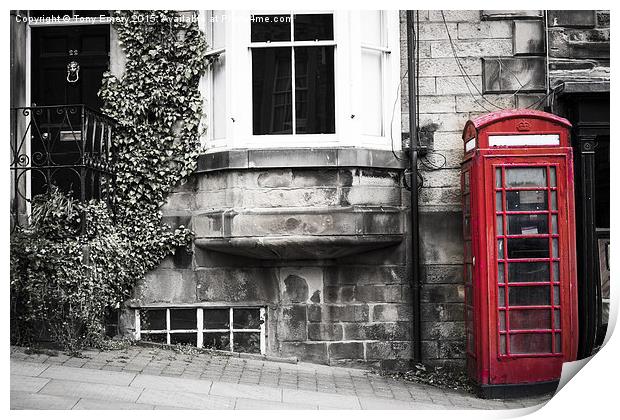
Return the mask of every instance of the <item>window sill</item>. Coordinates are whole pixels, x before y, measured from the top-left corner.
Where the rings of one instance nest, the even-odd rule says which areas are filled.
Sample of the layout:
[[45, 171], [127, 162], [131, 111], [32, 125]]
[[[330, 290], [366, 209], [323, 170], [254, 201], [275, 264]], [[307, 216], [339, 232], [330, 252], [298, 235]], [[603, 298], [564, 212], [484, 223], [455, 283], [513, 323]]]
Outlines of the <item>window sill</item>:
[[402, 170], [406, 167], [408, 159], [403, 151], [395, 151], [360, 148], [279, 148], [277, 149], [239, 149], [209, 153], [205, 153], [199, 156], [197, 166], [196, 173], [202, 173], [222, 170], [237, 169], [308, 167], [363, 167]]

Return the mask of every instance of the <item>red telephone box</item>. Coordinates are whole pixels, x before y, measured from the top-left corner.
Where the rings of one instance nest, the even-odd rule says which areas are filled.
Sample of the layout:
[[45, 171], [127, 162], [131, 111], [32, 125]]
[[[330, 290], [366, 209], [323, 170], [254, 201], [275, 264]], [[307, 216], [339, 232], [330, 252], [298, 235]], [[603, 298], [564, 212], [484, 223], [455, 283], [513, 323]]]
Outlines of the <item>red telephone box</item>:
[[519, 109], [491, 113], [466, 122], [463, 134], [465, 156], [462, 165], [462, 194], [463, 204], [466, 352], [468, 374], [477, 382], [481, 396], [489, 398], [522, 395], [555, 390], [561, 374], [562, 364], [576, 359], [578, 333], [572, 149], [569, 136], [570, 124], [567, 120], [545, 112]]

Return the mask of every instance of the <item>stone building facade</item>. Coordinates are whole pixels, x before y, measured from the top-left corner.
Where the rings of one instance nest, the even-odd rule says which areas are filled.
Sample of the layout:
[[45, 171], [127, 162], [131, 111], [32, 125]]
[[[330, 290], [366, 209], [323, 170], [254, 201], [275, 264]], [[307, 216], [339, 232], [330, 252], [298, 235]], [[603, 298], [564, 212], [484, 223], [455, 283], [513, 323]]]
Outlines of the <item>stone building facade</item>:
[[[327, 364], [373, 366], [388, 369], [407, 369], [418, 344], [423, 361], [432, 365], [464, 365], [463, 250], [459, 169], [463, 153], [462, 130], [467, 120], [487, 112], [511, 108], [540, 108], [571, 117], [584, 115], [572, 105], [583, 94], [609, 108], [609, 11], [593, 11], [419, 10], [417, 15], [417, 120], [421, 142], [419, 210], [420, 242], [412, 244], [408, 161], [409, 109], [405, 12], [389, 11], [367, 15], [352, 11], [325, 12], [308, 39], [287, 26], [292, 37], [280, 44], [301, 58], [308, 48], [321, 48], [316, 90], [329, 99], [329, 78], [333, 77], [332, 123], [322, 110], [314, 134], [277, 138], [255, 134], [269, 129], [251, 123], [264, 113], [264, 104], [251, 104], [252, 94], [257, 95], [260, 69], [250, 67], [248, 52], [265, 61], [273, 42], [264, 42], [265, 28], [258, 26], [254, 36], [249, 11], [197, 11], [211, 47], [213, 64], [203, 83], [209, 128], [195, 174], [171, 194], [163, 211], [167, 224], [189, 226], [196, 234], [191, 247], [178, 250], [140, 283], [122, 315], [124, 333], [146, 341], [183, 342], [234, 351], [248, 351]], [[411, 298], [412, 256], [417, 247], [421, 284], [418, 303]], [[122, 54], [110, 29], [110, 67], [115, 74], [122, 74]], [[420, 309], [421, 341], [416, 343], [413, 335], [414, 309]], [[311, 118], [294, 120], [292, 130], [311, 130]], [[21, 47], [14, 46], [18, 62], [26, 42], [21, 27], [15, 29]], [[283, 11], [301, 25], [307, 17]], [[291, 89], [301, 98], [305, 88]], [[224, 16], [219, 27], [214, 16]], [[376, 23], [377, 38], [370, 32]], [[329, 64], [335, 55], [338, 65]]]

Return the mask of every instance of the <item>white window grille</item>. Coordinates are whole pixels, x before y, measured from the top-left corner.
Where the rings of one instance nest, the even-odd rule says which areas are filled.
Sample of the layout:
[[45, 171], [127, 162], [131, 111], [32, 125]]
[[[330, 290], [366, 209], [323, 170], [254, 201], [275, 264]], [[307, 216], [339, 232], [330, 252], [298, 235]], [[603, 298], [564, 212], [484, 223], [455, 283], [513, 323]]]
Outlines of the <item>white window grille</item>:
[[215, 307], [211, 308], [177, 307], [170, 308], [143, 308], [135, 311], [136, 321], [136, 339], [140, 340], [165, 344], [189, 344], [197, 347], [236, 352], [265, 354], [266, 348], [265, 307], [231, 307], [227, 308]]

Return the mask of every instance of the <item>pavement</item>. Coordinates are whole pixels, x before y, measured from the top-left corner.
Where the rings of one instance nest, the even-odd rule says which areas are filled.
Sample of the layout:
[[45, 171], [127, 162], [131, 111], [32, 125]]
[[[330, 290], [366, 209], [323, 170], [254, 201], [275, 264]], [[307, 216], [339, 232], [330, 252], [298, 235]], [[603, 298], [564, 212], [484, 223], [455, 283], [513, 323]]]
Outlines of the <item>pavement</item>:
[[119, 350], [86, 350], [78, 357], [52, 352], [30, 354], [25, 348], [12, 346], [10, 358], [10, 408], [16, 410], [56, 409], [61, 410], [115, 409], [119, 410], [188, 409], [283, 410], [350, 409], [378, 410], [395, 409], [450, 409], [509, 410], [536, 406], [547, 402], [552, 395], [511, 400], [483, 400], [464, 392], [444, 389], [383, 376], [365, 370], [301, 363], [284, 363], [260, 359], [256, 360], [201, 352], [178, 352], [173, 349], [132, 346]]

